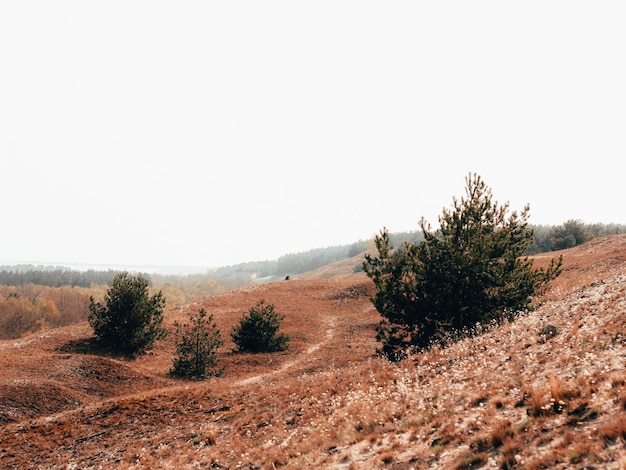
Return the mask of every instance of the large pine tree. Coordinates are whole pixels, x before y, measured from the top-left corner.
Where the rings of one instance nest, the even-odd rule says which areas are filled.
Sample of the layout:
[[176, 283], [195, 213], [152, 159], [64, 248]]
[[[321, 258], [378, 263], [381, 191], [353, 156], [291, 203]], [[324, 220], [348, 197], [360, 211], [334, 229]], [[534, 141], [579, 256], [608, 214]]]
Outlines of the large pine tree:
[[445, 209], [439, 219], [440, 228], [434, 232], [422, 217], [419, 225], [424, 235], [424, 241], [419, 243], [406, 243], [402, 249], [391, 249], [387, 230], [383, 229], [375, 240], [378, 256], [366, 255], [364, 270], [374, 282], [377, 290], [372, 302], [383, 318], [378, 327], [377, 338], [382, 344], [381, 353], [393, 360], [401, 358], [409, 352], [429, 347], [434, 342], [444, 343], [465, 332], [472, 332], [476, 326], [513, 318], [519, 312], [530, 307], [532, 298], [561, 272], [561, 259], [553, 260], [548, 269], [534, 269], [531, 260], [524, 256], [533, 239], [533, 232], [528, 228], [529, 206], [525, 207], [521, 213], [509, 212], [509, 204], [500, 205], [492, 199], [491, 191], [477, 174], [470, 174], [466, 179], [466, 196], [458, 200], [454, 198], [451, 210]]

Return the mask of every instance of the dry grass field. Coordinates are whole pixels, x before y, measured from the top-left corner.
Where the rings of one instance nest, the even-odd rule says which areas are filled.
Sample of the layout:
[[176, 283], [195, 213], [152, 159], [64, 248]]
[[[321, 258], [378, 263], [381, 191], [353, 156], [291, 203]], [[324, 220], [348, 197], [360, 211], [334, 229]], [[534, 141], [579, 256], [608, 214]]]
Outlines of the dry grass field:
[[[395, 365], [376, 357], [375, 326], [380, 319], [370, 302], [374, 286], [364, 274], [352, 274], [354, 262], [289, 280], [249, 287], [165, 312], [168, 329], [202, 307], [213, 315], [225, 341], [219, 356], [225, 375], [202, 382], [179, 381], [168, 376], [176, 346], [173, 333], [147, 355], [132, 361], [94, 351], [88, 324], [55, 329], [20, 339], [0, 342], [0, 467], [20, 469], [297, 468], [359, 469], [565, 468], [626, 469], [626, 234], [596, 239], [580, 247], [563, 251], [564, 272], [532, 311], [521, 315], [517, 320], [441, 350], [437, 348]], [[231, 353], [230, 328], [262, 298], [286, 316], [282, 330], [292, 337], [289, 350], [280, 353], [255, 355]], [[539, 334], [548, 324], [556, 327], [556, 335]], [[551, 254], [535, 257], [538, 264], [546, 263]]]

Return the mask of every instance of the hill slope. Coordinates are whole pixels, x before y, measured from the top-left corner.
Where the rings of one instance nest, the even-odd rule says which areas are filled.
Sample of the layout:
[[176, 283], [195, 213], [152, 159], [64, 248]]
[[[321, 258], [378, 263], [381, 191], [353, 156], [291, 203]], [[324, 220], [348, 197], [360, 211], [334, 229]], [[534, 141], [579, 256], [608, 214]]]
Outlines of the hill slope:
[[[49, 331], [16, 341], [0, 341], [0, 462], [4, 468], [250, 468], [480, 468], [624, 468], [626, 459], [626, 235], [597, 239], [583, 246], [563, 251], [565, 271], [537, 308], [516, 321], [444, 349], [430, 351], [394, 366], [375, 356], [374, 326], [380, 320], [369, 300], [374, 287], [362, 273], [328, 278], [302, 278], [251, 287], [166, 312], [167, 326], [202, 307], [213, 314], [226, 342], [220, 357], [226, 375], [204, 383], [177, 381], [167, 375], [174, 351], [173, 334], [151, 353], [132, 362], [95, 353], [89, 340], [90, 329], [86, 324]], [[286, 315], [283, 330], [292, 336], [291, 348], [283, 353], [252, 356], [230, 353], [229, 329], [261, 298], [275, 305], [277, 311]], [[549, 324], [556, 328], [556, 336], [538, 334]], [[550, 254], [535, 258], [538, 264], [547, 262]]]

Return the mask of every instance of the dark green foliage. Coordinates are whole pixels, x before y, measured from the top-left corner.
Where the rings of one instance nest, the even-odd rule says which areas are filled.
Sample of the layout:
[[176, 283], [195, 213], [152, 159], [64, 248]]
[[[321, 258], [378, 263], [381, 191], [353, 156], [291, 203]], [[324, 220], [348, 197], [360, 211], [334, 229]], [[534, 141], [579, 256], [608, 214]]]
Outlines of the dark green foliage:
[[478, 326], [513, 318], [520, 311], [530, 306], [532, 296], [548, 285], [561, 271], [561, 260], [553, 260], [548, 269], [533, 269], [532, 261], [522, 257], [533, 240], [533, 232], [526, 227], [530, 209], [526, 206], [522, 213], [513, 212], [508, 216], [508, 204], [500, 206], [492, 198], [491, 192], [478, 175], [468, 175], [465, 198], [453, 199], [453, 206], [439, 217], [440, 229], [433, 232], [423, 218], [420, 222], [425, 241], [418, 243], [405, 243], [404, 249], [392, 249], [386, 228], [374, 239], [379, 256], [366, 255], [364, 270], [374, 282], [377, 290], [373, 303], [383, 319], [377, 329], [377, 338], [382, 344], [381, 353], [392, 360], [400, 359], [409, 351], [427, 348], [434, 342], [445, 343], [466, 332], [470, 332]]
[[365, 242], [363, 241], [348, 245], [313, 249], [305, 252], [288, 254], [282, 256], [277, 260], [276, 271], [276, 275], [291, 274], [298, 274], [313, 270], [326, 265], [355, 255], [351, 254], [358, 250], [363, 251], [365, 247]]
[[285, 316], [276, 313], [272, 304], [265, 304], [264, 300], [257, 302], [257, 306], [250, 309], [249, 314], [241, 319], [239, 325], [234, 326], [231, 336], [236, 345], [239, 352], [249, 352], [254, 353], [282, 351], [287, 349], [290, 338], [285, 334], [279, 334], [280, 325]]
[[604, 224], [597, 223], [595, 224], [586, 224], [585, 229], [592, 234], [593, 237], [605, 236], [618, 234], [626, 232], [626, 225], [622, 224], [614, 224], [616, 223]]
[[541, 225], [529, 225], [529, 228], [533, 230], [534, 239], [533, 244], [531, 244], [526, 253], [528, 255], [533, 255], [537, 254], [551, 251], [552, 241], [551, 237], [551, 233], [553, 226]]
[[531, 226], [534, 233], [534, 242], [528, 249], [528, 254], [535, 254], [577, 246], [597, 237], [626, 233], [626, 225], [620, 224], [585, 224], [578, 220], [569, 220], [558, 226], [549, 226], [545, 225]]
[[351, 245], [348, 251], [347, 256], [348, 258], [356, 256], [361, 253], [365, 250], [365, 243], [363, 242], [358, 242], [360, 243], [355, 243]]
[[221, 375], [222, 370], [215, 369], [218, 363], [217, 350], [223, 345], [218, 328], [213, 319], [213, 315], [208, 316], [202, 308], [196, 315], [190, 315], [189, 323], [181, 324], [175, 321], [176, 333], [178, 338], [176, 350], [177, 356], [173, 362], [172, 375], [179, 377], [193, 379], [203, 379], [208, 377]]
[[121, 272], [114, 277], [112, 287], [106, 292], [104, 305], [90, 298], [89, 313], [89, 322], [100, 341], [104, 346], [127, 355], [132, 356], [150, 349], [156, 340], [164, 338], [168, 332], [161, 327], [165, 305], [165, 299], [160, 291], [152, 296], [149, 292], [149, 281], [139, 275], [130, 275], [126, 272]]
[[553, 227], [550, 233], [551, 241], [551, 250], [559, 250], [576, 246], [584, 243], [594, 237], [589, 229], [587, 229], [582, 221], [572, 220], [568, 220], [561, 226], [557, 227]]
[[287, 275], [291, 276], [313, 270], [325, 265], [351, 257], [364, 251], [366, 247], [366, 241], [361, 240], [352, 244], [307, 250], [306, 252], [286, 254], [276, 260], [268, 261], [250, 262], [219, 268], [213, 273], [217, 279], [228, 278], [235, 278], [239, 277], [248, 278], [252, 276], [264, 278], [269, 276], [275, 280], [282, 279]]

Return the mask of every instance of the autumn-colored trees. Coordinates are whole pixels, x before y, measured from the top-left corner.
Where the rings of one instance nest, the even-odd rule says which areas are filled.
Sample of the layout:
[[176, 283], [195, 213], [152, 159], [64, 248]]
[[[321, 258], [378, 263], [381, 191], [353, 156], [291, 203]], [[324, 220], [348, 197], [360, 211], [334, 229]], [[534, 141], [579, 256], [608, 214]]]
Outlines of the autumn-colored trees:
[[[14, 267], [0, 266], [0, 339], [14, 338], [46, 328], [64, 326], [87, 320], [91, 296], [98, 300], [102, 300], [113, 279], [112, 271], [88, 271], [83, 274], [57, 269], [36, 269], [32, 266], [20, 266]], [[205, 297], [229, 291], [248, 284], [228, 279], [217, 280], [208, 275], [164, 275], [154, 274], [149, 277], [154, 288], [162, 291], [170, 306], [184, 305]], [[72, 284], [59, 285], [65, 281]], [[89, 287], [81, 287], [84, 283]]]
[[62, 326], [86, 320], [87, 316], [90, 295], [102, 296], [103, 289], [95, 286], [90, 289], [66, 286], [60, 287], [50, 287], [31, 284], [20, 286], [0, 286], [0, 339], [16, 338], [28, 333], [42, 329]]

